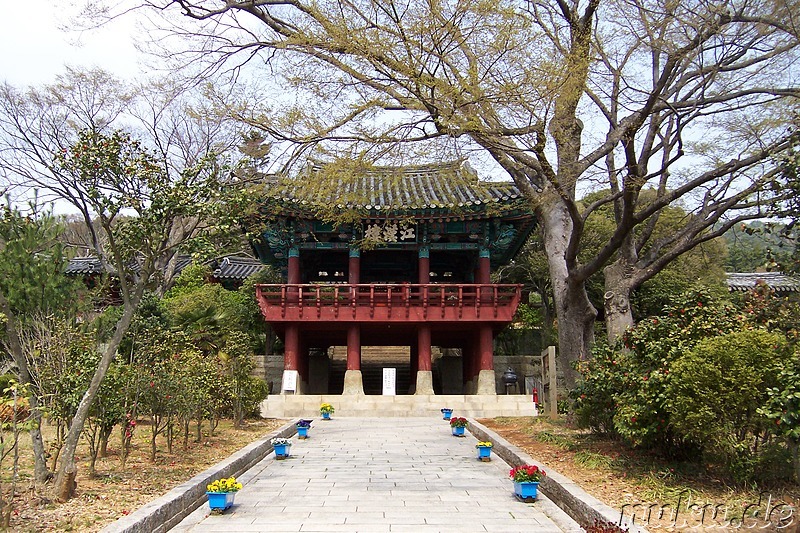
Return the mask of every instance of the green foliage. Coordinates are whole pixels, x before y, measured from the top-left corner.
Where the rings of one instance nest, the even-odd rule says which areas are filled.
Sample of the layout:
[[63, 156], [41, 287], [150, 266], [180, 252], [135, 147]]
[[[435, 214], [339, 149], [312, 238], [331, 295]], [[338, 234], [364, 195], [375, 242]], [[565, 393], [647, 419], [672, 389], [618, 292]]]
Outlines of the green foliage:
[[0, 374], [0, 391], [5, 391], [11, 386], [12, 382], [16, 382], [16, 378], [13, 374], [7, 373], [5, 374]]
[[[135, 357], [141, 357], [151, 353], [151, 346], [161, 338], [163, 332], [169, 329], [169, 324], [166, 311], [162, 300], [152, 293], [145, 293], [129, 327], [118, 349], [118, 353], [125, 361], [132, 362]], [[117, 322], [123, 311], [121, 307], [107, 308], [95, 323], [99, 339], [107, 339], [112, 334]]]
[[732, 272], [754, 272], [765, 267], [771, 262], [785, 263], [789, 256], [786, 250], [782, 249], [782, 245], [779, 234], [784, 225], [765, 224], [759, 221], [738, 225], [733, 227], [725, 233], [724, 237], [728, 251], [725, 266], [726, 270]]
[[780, 297], [764, 282], [758, 284], [753, 290], [749, 291], [745, 297], [743, 310], [749, 321], [765, 328], [782, 332], [790, 342], [797, 343], [800, 339], [800, 332], [797, 325], [800, 324], [800, 307], [797, 302], [787, 297]]
[[240, 425], [245, 415], [254, 411], [258, 405], [267, 395], [266, 383], [262, 380], [250, 376], [253, 366], [252, 354], [248, 337], [242, 332], [232, 332], [229, 336], [224, 347], [219, 356], [224, 365], [227, 376], [227, 387], [232, 399], [233, 413], [235, 424]]
[[778, 446], [770, 434], [783, 437], [795, 453], [795, 471], [800, 472], [796, 451], [800, 426], [800, 368], [792, 351], [796, 341], [796, 305], [774, 296], [762, 287], [749, 296], [742, 311], [701, 290], [683, 294], [678, 304], [666, 308], [663, 314], [643, 320], [625, 334], [616, 346], [595, 346], [594, 358], [578, 366], [584, 380], [571, 393], [578, 425], [622, 438], [630, 444], [671, 456], [693, 457], [724, 465], [731, 477], [739, 482], [784, 478], [789, 454], [785, 446]]
[[613, 347], [597, 346], [594, 353], [595, 358], [578, 366], [584, 381], [572, 392], [579, 423], [599, 431], [620, 435], [634, 445], [658, 449], [667, 454], [682, 453], [690, 449], [679, 435], [674, 433], [670, 420], [669, 396], [667, 391], [671, 378], [671, 367], [679, 358], [701, 340], [738, 329], [743, 322], [743, 317], [732, 305], [715, 300], [707, 291], [695, 290], [682, 295], [677, 303], [667, 308], [663, 315], [642, 320], [622, 337], [619, 344]]
[[166, 298], [174, 298], [199, 289], [206, 285], [211, 275], [211, 269], [206, 265], [194, 262], [185, 267], [175, 281], [174, 285], [165, 295]]
[[594, 349], [592, 358], [579, 363], [578, 368], [582, 378], [577, 387], [570, 392], [570, 398], [574, 400], [573, 408], [577, 424], [581, 427], [591, 429], [594, 433], [616, 436], [617, 432], [614, 423], [617, 398], [624, 390], [623, 378], [624, 374], [617, 359], [621, 354], [604, 344], [597, 344]]
[[47, 313], [62, 312], [67, 309], [74, 309], [77, 301], [78, 285], [64, 275], [66, 260], [63, 246], [58, 239], [64, 229], [50, 212], [38, 210], [37, 206], [31, 205], [31, 215], [25, 215], [18, 210], [7, 207], [0, 209], [0, 287], [17, 319], [23, 321], [36, 312]]
[[194, 290], [181, 293], [175, 297], [163, 300], [171, 326], [175, 329], [183, 332], [206, 354], [216, 353], [222, 346], [228, 331], [242, 329], [232, 321], [229, 293], [219, 285], [213, 284], [205, 284]]
[[781, 436], [792, 442], [795, 446], [800, 445], [800, 362], [796, 358], [792, 363], [785, 366], [778, 375], [775, 385], [766, 389], [766, 401], [758, 412], [764, 416], [770, 421], [769, 428], [771, 433]]
[[[235, 332], [241, 332], [247, 335], [251, 353], [255, 350], [263, 347], [265, 339], [265, 329], [264, 322], [255, 300], [253, 282], [244, 285], [237, 291], [226, 290], [221, 285], [207, 283], [191, 287], [194, 282], [182, 284], [179, 290], [171, 291], [169, 297], [164, 299], [163, 303], [166, 315], [172, 327], [183, 332], [199, 347], [207, 354], [216, 354], [224, 345], [228, 336]], [[189, 273], [192, 278], [197, 274]]]
[[673, 363], [672, 375], [667, 387], [668, 407], [673, 431], [685, 440], [693, 443], [707, 455], [729, 466], [736, 480], [745, 481], [753, 478], [756, 457], [749, 446], [766, 428], [766, 419], [756, 411], [767, 401], [766, 390], [777, 385], [780, 369], [793, 356], [785, 339], [780, 333], [771, 333], [764, 330], [743, 330], [703, 340]]
[[37, 376], [38, 392], [50, 418], [58, 425], [68, 427], [89, 384], [100, 356], [93, 338], [67, 322], [51, 323], [55, 336], [61, 339], [60, 343], [46, 345], [45, 350], [38, 354], [32, 365]]
[[538, 307], [523, 303], [519, 305], [515, 315], [515, 321], [520, 323], [529, 329], [541, 328], [543, 324], [542, 310]]

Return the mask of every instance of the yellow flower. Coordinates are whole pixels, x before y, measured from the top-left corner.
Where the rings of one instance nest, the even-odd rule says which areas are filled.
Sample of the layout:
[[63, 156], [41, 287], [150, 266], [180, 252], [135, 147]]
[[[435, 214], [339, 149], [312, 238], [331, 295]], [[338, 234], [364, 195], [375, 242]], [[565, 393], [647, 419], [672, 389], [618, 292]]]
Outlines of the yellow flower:
[[218, 479], [207, 485], [207, 492], [236, 492], [242, 489], [243, 485], [236, 481], [235, 477], [228, 478], [222, 478]]

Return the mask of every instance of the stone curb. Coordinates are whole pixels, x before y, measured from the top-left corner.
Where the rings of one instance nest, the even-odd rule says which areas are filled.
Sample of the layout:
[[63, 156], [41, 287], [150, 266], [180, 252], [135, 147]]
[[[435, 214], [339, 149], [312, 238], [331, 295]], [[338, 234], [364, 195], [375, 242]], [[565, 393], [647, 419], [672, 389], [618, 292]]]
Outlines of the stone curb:
[[[614, 509], [589, 494], [573, 481], [550, 467], [546, 467], [547, 476], [540, 482], [539, 490], [584, 529], [599, 521], [603, 521], [618, 524], [620, 517], [620, 511]], [[479, 441], [490, 441], [494, 444], [492, 451], [513, 467], [526, 464], [544, 467], [519, 448], [510, 443], [494, 432], [473, 419], [470, 419], [468, 429]], [[626, 517], [621, 526], [631, 533], [646, 532], [645, 528], [629, 524]], [[559, 527], [565, 528], [560, 523]], [[556, 517], [550, 517], [556, 521]]]
[[102, 530], [105, 533], [159, 533], [168, 531], [206, 501], [206, 486], [214, 480], [223, 477], [239, 477], [274, 450], [269, 441], [274, 437], [292, 437], [296, 432], [295, 422], [291, 421], [277, 430], [239, 450], [229, 457], [174, 488], [165, 494], [139, 508], [129, 515], [119, 519]]

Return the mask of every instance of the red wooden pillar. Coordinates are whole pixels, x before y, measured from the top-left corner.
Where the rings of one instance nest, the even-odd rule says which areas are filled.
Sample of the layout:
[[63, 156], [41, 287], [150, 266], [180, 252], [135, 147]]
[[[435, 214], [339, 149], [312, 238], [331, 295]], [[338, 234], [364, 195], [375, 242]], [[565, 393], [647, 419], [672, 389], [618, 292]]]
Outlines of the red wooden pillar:
[[480, 325], [479, 332], [478, 348], [479, 352], [478, 365], [478, 371], [487, 370], [493, 370], [493, 336], [492, 327], [488, 325]]
[[430, 326], [426, 325], [421, 325], [418, 330], [417, 371], [431, 371], [432, 367], [431, 333]]
[[360, 284], [360, 248], [356, 247], [351, 247], [349, 251], [348, 276], [348, 283], [352, 285]]
[[419, 269], [418, 280], [418, 284], [426, 284], [430, 283], [430, 260], [429, 258], [430, 250], [428, 246], [420, 246], [418, 254], [418, 271]]
[[[289, 249], [287, 271], [287, 285], [301, 284], [299, 248], [294, 247]], [[291, 303], [297, 303], [299, 300], [299, 287], [289, 287], [287, 293], [287, 300]]]
[[299, 325], [294, 323], [289, 323], [286, 327], [284, 338], [284, 370], [298, 370], [300, 350]]
[[485, 248], [481, 248], [479, 252], [478, 264], [476, 271], [476, 283], [481, 284], [487, 284], [491, 282], [490, 271], [490, 251]]
[[347, 332], [347, 355], [346, 370], [356, 370], [360, 371], [361, 356], [360, 333], [360, 327], [357, 325], [349, 325]]
[[289, 249], [288, 256], [287, 281], [288, 284], [297, 284], [301, 283], [300, 266], [299, 249], [295, 247]]
[[484, 324], [479, 327], [477, 349], [478, 352], [477, 363], [478, 368], [475, 393], [479, 395], [493, 395], [497, 394], [497, 389], [495, 374], [493, 368], [493, 333], [491, 325]]

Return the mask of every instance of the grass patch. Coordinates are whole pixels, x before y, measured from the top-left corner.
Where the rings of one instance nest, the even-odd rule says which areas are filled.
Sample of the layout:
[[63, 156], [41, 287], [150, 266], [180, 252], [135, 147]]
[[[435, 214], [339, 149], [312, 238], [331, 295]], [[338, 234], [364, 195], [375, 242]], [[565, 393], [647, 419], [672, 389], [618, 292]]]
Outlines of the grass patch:
[[614, 459], [606, 455], [585, 450], [581, 450], [576, 453], [574, 457], [574, 462], [579, 465], [594, 470], [601, 469], [610, 470], [617, 466]]
[[558, 434], [548, 431], [543, 431], [536, 434], [535, 438], [541, 442], [553, 445], [564, 450], [575, 450], [578, 444], [570, 437]]

